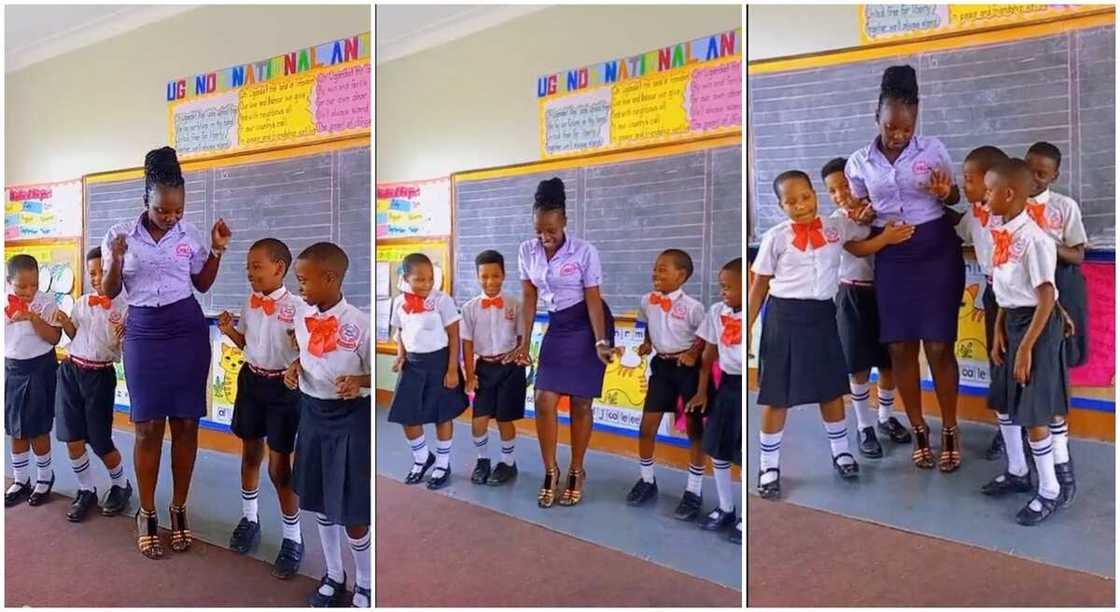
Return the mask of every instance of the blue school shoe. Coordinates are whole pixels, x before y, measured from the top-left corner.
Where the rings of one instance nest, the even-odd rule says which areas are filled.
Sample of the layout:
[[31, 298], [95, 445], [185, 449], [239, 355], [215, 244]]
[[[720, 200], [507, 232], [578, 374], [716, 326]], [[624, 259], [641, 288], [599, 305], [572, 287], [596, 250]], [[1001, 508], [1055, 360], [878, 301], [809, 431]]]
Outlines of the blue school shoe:
[[430, 490], [438, 490], [444, 488], [449, 485], [451, 474], [450, 463], [446, 469], [437, 468], [433, 470], [432, 475], [428, 480], [427, 487]]
[[989, 461], [993, 461], [1003, 457], [1005, 450], [1005, 445], [1003, 440], [1001, 431], [997, 428], [994, 436], [989, 446], [984, 455], [985, 459]]
[[872, 458], [881, 458], [883, 455], [883, 450], [881, 445], [877, 438], [874, 427], [869, 426], [858, 431], [858, 446], [860, 454], [865, 457]]
[[[770, 468], [763, 471], [759, 471], [757, 489], [759, 496], [763, 499], [775, 499], [779, 498], [781, 494], [780, 475], [780, 468]], [[764, 475], [773, 471], [777, 476], [773, 481], [763, 484], [762, 479]]]
[[[849, 453], [845, 452], [834, 456], [832, 460], [834, 468], [842, 479], [847, 480], [858, 478], [859, 472], [859, 466], [854, 457]], [[844, 457], [848, 457], [852, 462], [843, 464], [838, 461]]]
[[81, 522], [88, 516], [91, 509], [97, 505], [97, 497], [96, 490], [85, 490], [83, 489], [78, 491], [77, 495], [67, 511], [66, 515], [67, 521], [76, 523]]
[[30, 480], [20, 483], [13, 483], [12, 487], [9, 491], [5, 493], [5, 507], [12, 507], [24, 501], [30, 495], [32, 488], [30, 484]]
[[742, 522], [741, 518], [738, 518], [728, 537], [729, 542], [739, 545], [742, 545]]
[[[370, 608], [372, 600], [370, 589], [365, 588], [355, 585], [354, 588], [354, 598], [353, 596], [351, 607], [360, 608]], [[364, 605], [361, 605], [355, 601], [360, 594], [365, 600]]]
[[500, 461], [491, 473], [486, 482], [487, 486], [500, 486], [516, 477], [518, 473], [518, 469], [516, 464], [509, 464]]
[[37, 484], [46, 484], [47, 486], [46, 490], [40, 493], [33, 490], [32, 491], [28, 498], [28, 505], [33, 507], [42, 505], [48, 501], [55, 482], [55, 475], [53, 470], [49, 481], [37, 481]]
[[491, 473], [491, 460], [487, 458], [480, 458], [477, 461], [471, 476], [471, 482], [478, 485], [485, 484]]
[[647, 482], [640, 477], [628, 493], [626, 499], [627, 505], [635, 507], [644, 505], [657, 497], [658, 493], [658, 487], [655, 480], [654, 482]]
[[734, 508], [729, 511], [724, 511], [717, 506], [697, 525], [702, 529], [708, 531], [721, 531], [735, 525], [736, 521], [736, 513]]
[[898, 444], [905, 444], [911, 442], [911, 436], [909, 431], [896, 418], [892, 416], [885, 422], [879, 422], [877, 425], [878, 431], [888, 436], [891, 441]]
[[678, 520], [687, 521], [694, 521], [699, 515], [702, 505], [702, 497], [686, 490], [674, 513], [674, 518]]
[[404, 484], [413, 485], [422, 482], [427, 471], [435, 462], [435, 455], [430, 451], [427, 458], [424, 463], [414, 463], [410, 471], [404, 480]]
[[[1057, 510], [1059, 502], [1059, 498], [1051, 499], [1046, 499], [1040, 495], [1036, 494], [1032, 500], [1017, 513], [1016, 518], [1017, 523], [1024, 526], [1031, 526], [1039, 524], [1048, 518]], [[1039, 509], [1035, 510], [1031, 506], [1037, 502]]]
[[234, 530], [231, 537], [229, 545], [230, 549], [241, 554], [247, 554], [260, 543], [260, 526], [258, 521], [251, 521], [243, 516]]
[[1072, 505], [1077, 492], [1073, 467], [1072, 456], [1069, 461], [1061, 464], [1055, 464], [1055, 470], [1060, 487], [1059, 499], [1059, 507], [1066, 508]]
[[131, 483], [126, 481], [125, 487], [121, 487], [113, 485], [110, 490], [101, 506], [101, 514], [104, 516], [114, 516], [124, 511], [127, 507], [133, 491]]
[[1004, 473], [998, 475], [981, 487], [981, 493], [994, 497], [1000, 497], [1014, 493], [1026, 493], [1033, 490], [1030, 473], [1021, 476], [1017, 476], [1005, 471]]
[[282, 544], [271, 573], [273, 577], [283, 580], [289, 579], [297, 574], [300, 567], [304, 551], [304, 546], [302, 542], [296, 542], [290, 539], [283, 539]]
[[[344, 607], [346, 592], [345, 586], [346, 582], [346, 576], [344, 572], [342, 582], [336, 582], [329, 577], [329, 574], [322, 577], [316, 590], [309, 596], [308, 601], [309, 606], [314, 608], [327, 607]], [[330, 594], [324, 594], [322, 591], [325, 586], [329, 588]]]

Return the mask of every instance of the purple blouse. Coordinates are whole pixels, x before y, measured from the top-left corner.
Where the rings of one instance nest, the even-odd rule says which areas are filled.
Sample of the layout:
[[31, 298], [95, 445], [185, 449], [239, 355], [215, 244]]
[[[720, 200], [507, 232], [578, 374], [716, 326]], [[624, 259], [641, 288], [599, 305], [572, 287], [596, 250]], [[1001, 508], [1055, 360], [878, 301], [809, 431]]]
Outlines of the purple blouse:
[[[584, 301], [584, 289], [600, 286], [602, 278], [601, 264], [597, 250], [586, 241], [566, 236], [564, 243], [549, 261], [539, 239], [533, 239], [522, 242], [519, 248], [519, 270], [521, 280], [529, 280], [537, 288], [539, 297], [546, 303], [548, 312], [560, 311]], [[525, 308], [535, 309], [535, 304], [524, 304]]]
[[854, 152], [848, 160], [845, 170], [852, 194], [856, 198], [869, 197], [876, 217], [872, 224], [880, 228], [892, 221], [901, 221], [914, 226], [938, 219], [944, 215], [944, 205], [934, 196], [926, 191], [932, 169], [940, 169], [952, 179], [953, 175], [951, 159], [944, 145], [936, 138], [915, 135], [893, 165], [888, 161], [878, 147], [878, 137], [869, 145]]
[[181, 220], [157, 242], [141, 222], [142, 215], [135, 220], [116, 224], [110, 228], [101, 244], [103, 255], [103, 269], [107, 273], [112, 263], [112, 241], [118, 235], [125, 235], [127, 244], [122, 271], [122, 280], [129, 306], [154, 307], [164, 306], [192, 296], [193, 291], [191, 276], [201, 271], [209, 255], [209, 249], [198, 230], [188, 222]]

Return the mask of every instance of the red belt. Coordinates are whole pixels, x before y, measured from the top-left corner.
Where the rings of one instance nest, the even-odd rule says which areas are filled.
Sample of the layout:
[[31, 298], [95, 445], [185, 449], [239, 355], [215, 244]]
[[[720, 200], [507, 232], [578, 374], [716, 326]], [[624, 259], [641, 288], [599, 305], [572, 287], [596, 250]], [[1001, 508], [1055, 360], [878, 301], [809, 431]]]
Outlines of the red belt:
[[840, 283], [844, 285], [873, 288], [875, 284], [871, 281], [844, 280], [841, 280]]
[[500, 363], [505, 359], [506, 355], [502, 355], [488, 356], [478, 356], [479, 360], [489, 363]]
[[245, 365], [254, 373], [260, 376], [268, 378], [280, 378], [284, 376], [287, 370], [272, 370], [260, 368], [246, 361]]
[[656, 353], [655, 357], [663, 359], [676, 359], [685, 354], [689, 352], [692, 349], [685, 349], [685, 350], [673, 353]]
[[71, 354], [69, 357], [71, 362], [76, 366], [80, 368], [92, 370], [98, 370], [113, 367], [113, 362], [104, 362], [88, 360], [80, 358]]

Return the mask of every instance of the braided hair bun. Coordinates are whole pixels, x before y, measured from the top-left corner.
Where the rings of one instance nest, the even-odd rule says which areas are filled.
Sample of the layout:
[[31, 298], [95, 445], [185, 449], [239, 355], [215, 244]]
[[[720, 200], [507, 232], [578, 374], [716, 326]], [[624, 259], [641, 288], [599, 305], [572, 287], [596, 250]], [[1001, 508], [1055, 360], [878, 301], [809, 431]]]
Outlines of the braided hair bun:
[[175, 149], [167, 146], [147, 152], [145, 159], [144, 169], [145, 183], [144, 203], [148, 203], [150, 194], [153, 188], [157, 186], [169, 188], [176, 188], [184, 186], [184, 180]]
[[565, 186], [561, 178], [556, 177], [540, 182], [535, 195], [534, 210], [548, 211], [557, 210], [564, 212], [565, 208], [566, 198]]
[[883, 73], [880, 90], [879, 103], [880, 107], [887, 100], [896, 100], [910, 106], [918, 105], [918, 94], [919, 90], [916, 73], [913, 67], [908, 65], [889, 66]]

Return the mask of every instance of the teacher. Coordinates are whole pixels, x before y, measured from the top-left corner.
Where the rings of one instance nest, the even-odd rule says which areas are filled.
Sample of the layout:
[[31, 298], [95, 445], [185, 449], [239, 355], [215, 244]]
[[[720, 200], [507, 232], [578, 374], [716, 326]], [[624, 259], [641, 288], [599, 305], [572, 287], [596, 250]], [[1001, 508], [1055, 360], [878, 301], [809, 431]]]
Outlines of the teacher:
[[581, 501], [586, 475], [583, 465], [592, 430], [592, 399], [600, 396], [606, 367], [613, 355], [614, 319], [599, 290], [602, 274], [598, 252], [589, 242], [566, 236], [565, 187], [561, 179], [553, 178], [539, 183], [533, 208], [533, 220], [537, 238], [522, 242], [519, 249], [519, 268], [523, 291], [522, 324], [523, 336], [519, 346], [508, 359], [528, 362], [531, 333], [539, 298], [545, 302], [549, 316], [547, 330], [541, 343], [535, 382], [534, 410], [539, 442], [546, 475], [538, 496], [538, 505], [543, 508], [552, 507], [559, 478], [559, 468], [556, 461], [558, 419], [557, 408], [561, 396], [568, 396], [570, 401], [571, 460], [566, 487], [558, 500], [561, 506], [574, 506]]
[[208, 326], [192, 290], [207, 292], [217, 276], [221, 255], [229, 243], [230, 231], [221, 218], [213, 226], [208, 247], [195, 227], [184, 220], [184, 181], [174, 148], [165, 147], [149, 152], [145, 159], [144, 211], [135, 220], [113, 225], [102, 242], [102, 252], [107, 254], [103, 283], [106, 294], [115, 299], [124, 287], [129, 307], [123, 345], [123, 358], [136, 438], [134, 453], [140, 506], [137, 516], [138, 550], [148, 559], [159, 559], [164, 553], [159, 537], [154, 499], [166, 422], [170, 422], [173, 495], [170, 510], [170, 548], [181, 553], [191, 546], [191, 534], [186, 522], [186, 503], [197, 450], [199, 418], [206, 412], [207, 379], [211, 353]]
[[929, 430], [922, 413], [918, 356], [922, 345], [929, 364], [942, 417], [941, 449], [937, 464], [942, 473], [959, 469], [961, 458], [957, 420], [958, 366], [954, 352], [959, 307], [964, 287], [964, 266], [961, 245], [946, 207], [959, 202], [959, 190], [953, 183], [952, 162], [945, 147], [938, 139], [914, 134], [918, 112], [918, 83], [912, 66], [891, 66], [883, 72], [876, 116], [878, 134], [872, 143], [852, 154], [845, 169], [853, 198], [869, 199], [875, 215], [873, 236], [889, 223], [903, 223], [916, 227], [911, 240], [882, 249], [875, 257], [876, 299], [880, 317], [880, 341], [888, 347], [897, 386], [915, 434], [913, 461], [918, 468], [929, 469], [934, 466]]

